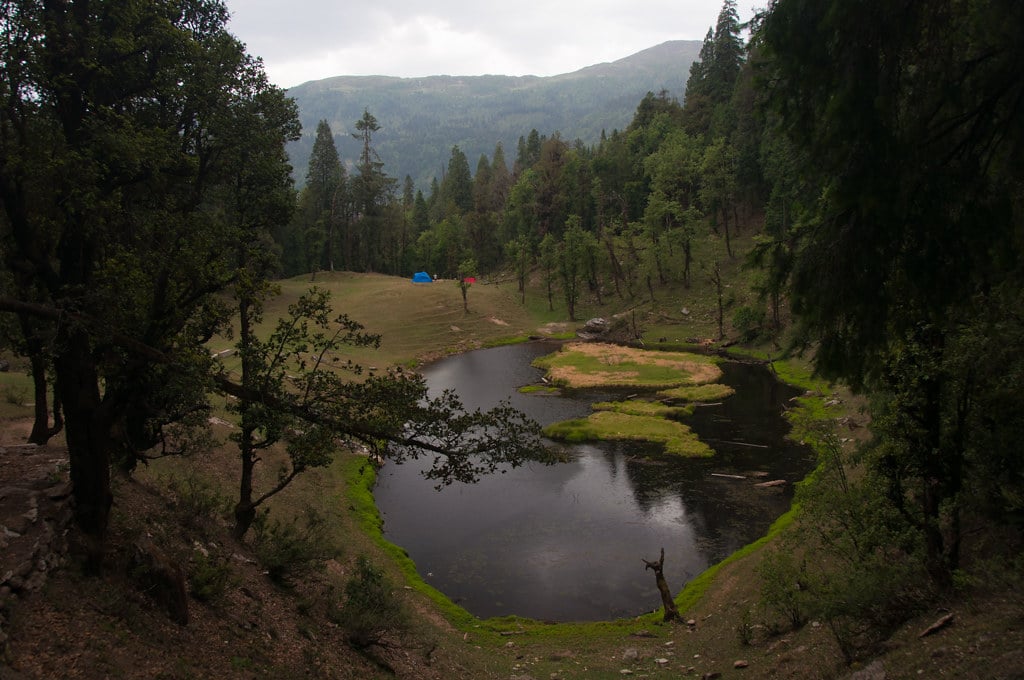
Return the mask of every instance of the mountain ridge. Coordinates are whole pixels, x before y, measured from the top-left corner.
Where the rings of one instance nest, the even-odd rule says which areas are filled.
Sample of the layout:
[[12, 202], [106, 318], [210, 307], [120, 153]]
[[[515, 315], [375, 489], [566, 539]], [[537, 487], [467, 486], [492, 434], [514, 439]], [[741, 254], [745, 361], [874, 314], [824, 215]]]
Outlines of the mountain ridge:
[[441, 179], [454, 145], [460, 146], [474, 170], [481, 154], [491, 158], [497, 142], [502, 143], [509, 166], [515, 160], [517, 140], [534, 129], [544, 136], [557, 132], [568, 141], [579, 139], [586, 144], [596, 144], [602, 132], [626, 128], [645, 93], [664, 91], [682, 100], [691, 63], [698, 57], [701, 41], [668, 41], [615, 61], [590, 65], [573, 72], [551, 76], [462, 76], [440, 75], [412, 78], [389, 76], [336, 76], [307, 82], [286, 90], [297, 102], [303, 130], [302, 139], [289, 145], [288, 151], [298, 185], [303, 184], [318, 120], [328, 120], [343, 163], [352, 171], [361, 147], [350, 134], [365, 109], [375, 116], [381, 127], [372, 140], [387, 173], [401, 180], [407, 175], [424, 191], [432, 178]]

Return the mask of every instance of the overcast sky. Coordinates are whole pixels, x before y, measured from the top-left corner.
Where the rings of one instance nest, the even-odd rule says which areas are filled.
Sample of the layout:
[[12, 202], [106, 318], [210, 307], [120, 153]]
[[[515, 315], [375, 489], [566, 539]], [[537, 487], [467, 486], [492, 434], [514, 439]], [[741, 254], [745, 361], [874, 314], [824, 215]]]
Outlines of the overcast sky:
[[[672, 39], [701, 40], [717, 18], [723, 0], [435, 0], [428, 2], [405, 0], [373, 0], [366, 2], [339, 0], [225, 0], [232, 14], [229, 30], [247, 45], [249, 53], [263, 58], [270, 81], [284, 88], [336, 75], [383, 75], [409, 77], [433, 75], [552, 75], [571, 72], [588, 65], [616, 60]], [[753, 4], [737, 1], [741, 22], [751, 18]]]

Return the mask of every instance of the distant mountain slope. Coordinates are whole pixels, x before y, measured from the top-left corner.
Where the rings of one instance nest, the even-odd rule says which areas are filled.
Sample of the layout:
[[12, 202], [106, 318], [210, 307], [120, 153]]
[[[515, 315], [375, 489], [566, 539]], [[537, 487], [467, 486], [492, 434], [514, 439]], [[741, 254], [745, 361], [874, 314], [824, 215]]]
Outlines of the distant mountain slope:
[[373, 141], [388, 174], [402, 180], [408, 173], [424, 191], [433, 177], [440, 178], [455, 144], [465, 153], [474, 172], [481, 153], [490, 158], [498, 141], [502, 141], [509, 166], [515, 161], [518, 139], [535, 129], [545, 136], [557, 131], [569, 142], [578, 138], [589, 144], [597, 143], [603, 130], [625, 129], [642, 97], [648, 92], [666, 91], [682, 100], [691, 63], [698, 57], [701, 41], [670, 41], [614, 62], [589, 66], [576, 72], [548, 77], [524, 76], [436, 76], [420, 78], [400, 78], [380, 76], [341, 76], [309, 82], [287, 90], [298, 103], [304, 138], [288, 147], [298, 184], [303, 184], [318, 120], [328, 120], [343, 161], [351, 168], [359, 153], [359, 144], [350, 134], [365, 108], [375, 116], [381, 127]]

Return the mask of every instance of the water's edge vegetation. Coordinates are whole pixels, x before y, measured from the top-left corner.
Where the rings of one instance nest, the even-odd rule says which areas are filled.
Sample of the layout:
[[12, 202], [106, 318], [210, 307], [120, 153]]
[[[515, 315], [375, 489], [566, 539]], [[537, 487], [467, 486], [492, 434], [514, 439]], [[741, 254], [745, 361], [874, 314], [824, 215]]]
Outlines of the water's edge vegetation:
[[[375, 468], [366, 457], [350, 454], [340, 467], [345, 486], [345, 498], [353, 509], [364, 531], [399, 567], [407, 585], [430, 599], [449, 622], [464, 631], [487, 632], [491, 643], [502, 643], [507, 639], [501, 635], [510, 631], [549, 634], [594, 632], [612, 627], [634, 627], [638, 625], [657, 625], [661, 619], [660, 609], [640, 616], [610, 621], [571, 623], [549, 623], [516, 616], [479, 619], [454, 602], [449, 597], [426, 582], [419, 573], [416, 565], [403, 548], [388, 541], [383, 533], [383, 520], [374, 501], [373, 490], [376, 483]], [[796, 400], [786, 415], [791, 422], [803, 424], [790, 435], [818, 451], [815, 433], [823, 431], [821, 426], [830, 427], [834, 421], [835, 413], [825, 408], [827, 383], [814, 377], [805, 363], [784, 359], [771, 361], [760, 352], [740, 350], [729, 353], [727, 357], [748, 359], [752, 357], [769, 363], [780, 381], [805, 390], [805, 395]], [[677, 607], [684, 612], [701, 599], [722, 568], [757, 551], [793, 522], [800, 510], [795, 503], [788, 511], [774, 521], [766, 535], [736, 551], [689, 581], [674, 597]]]

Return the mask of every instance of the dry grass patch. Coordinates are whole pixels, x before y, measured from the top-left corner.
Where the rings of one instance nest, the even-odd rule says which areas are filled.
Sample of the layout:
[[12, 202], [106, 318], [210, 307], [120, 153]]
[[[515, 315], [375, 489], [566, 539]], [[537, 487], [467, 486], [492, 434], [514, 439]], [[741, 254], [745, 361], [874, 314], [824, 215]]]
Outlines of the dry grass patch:
[[591, 405], [594, 411], [612, 411], [629, 415], [674, 418], [692, 415], [694, 406], [690, 404], [683, 406], [672, 406], [661, 403], [641, 400], [629, 400], [620, 402], [598, 402]]
[[576, 388], [617, 387], [660, 388], [711, 383], [721, 378], [722, 372], [713, 359], [685, 352], [671, 352], [653, 351], [604, 343], [569, 343], [561, 351], [535, 361], [534, 365], [547, 370], [549, 378], [556, 383]]

